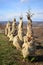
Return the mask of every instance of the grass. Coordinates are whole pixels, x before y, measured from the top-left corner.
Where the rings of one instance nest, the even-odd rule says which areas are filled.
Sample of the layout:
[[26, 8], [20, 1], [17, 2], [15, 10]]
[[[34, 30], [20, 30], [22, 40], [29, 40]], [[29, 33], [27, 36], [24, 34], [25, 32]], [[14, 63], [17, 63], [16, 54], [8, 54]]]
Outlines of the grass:
[[0, 34], [0, 65], [20, 65], [20, 61], [22, 60], [22, 55], [21, 57], [19, 50], [18, 52], [14, 46], [13, 46], [12, 42], [9, 42], [7, 37], [3, 34]]
[[[40, 62], [35, 62], [33, 63], [32, 61], [34, 61], [34, 59], [37, 59], [33, 57], [33, 58], [29, 57], [30, 58], [31, 62], [26, 60], [26, 62], [23, 61], [23, 58], [20, 51], [16, 50], [16, 48], [13, 46], [13, 44], [12, 44], [13, 42], [9, 42], [8, 38], [4, 34], [0, 34], [0, 65], [34, 65], [35, 64], [35, 65], [40, 65], [41, 64], [43, 65], [43, 63]], [[42, 58], [42, 57], [41, 58]], [[32, 62], [32, 63], [31, 62]]]

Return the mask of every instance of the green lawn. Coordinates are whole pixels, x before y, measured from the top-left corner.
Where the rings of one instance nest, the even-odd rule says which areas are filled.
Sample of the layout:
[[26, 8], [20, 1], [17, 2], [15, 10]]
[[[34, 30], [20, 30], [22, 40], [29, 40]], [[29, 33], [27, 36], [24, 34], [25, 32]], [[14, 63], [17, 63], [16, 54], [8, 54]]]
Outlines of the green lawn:
[[21, 53], [17, 50], [16, 49], [13, 45], [12, 42], [9, 42], [7, 37], [3, 34], [0, 34], [0, 65], [21, 65], [22, 57], [20, 54]]

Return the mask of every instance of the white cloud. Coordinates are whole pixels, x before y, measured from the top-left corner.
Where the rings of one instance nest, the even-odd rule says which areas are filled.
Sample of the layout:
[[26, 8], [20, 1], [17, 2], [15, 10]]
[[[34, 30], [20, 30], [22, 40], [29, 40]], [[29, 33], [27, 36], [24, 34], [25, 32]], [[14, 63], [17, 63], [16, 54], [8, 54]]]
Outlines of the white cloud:
[[29, 0], [19, 0], [22, 2], [27, 2]]
[[7, 13], [4, 15], [0, 15], [0, 21], [11, 20], [15, 19], [14, 18], [18, 19], [20, 17], [20, 13], [16, 13], [12, 12], [13, 13], [10, 12], [8, 13]]
[[33, 12], [34, 14], [32, 18], [34, 20], [43, 20], [43, 11], [35, 11]]
[[[21, 13], [19, 12], [15, 13], [13, 12], [9, 12], [2, 15], [0, 13], [0, 20], [13, 20], [14, 18], [15, 17], [18, 22], [19, 20], [19, 18], [22, 13], [23, 17], [23, 21], [26, 20], [27, 20], [26, 13], [26, 11], [25, 11]], [[42, 11], [38, 12], [40, 11], [32, 11], [34, 14], [32, 18], [33, 20], [37, 19], [35, 20], [43, 20], [43, 11], [41, 12]]]

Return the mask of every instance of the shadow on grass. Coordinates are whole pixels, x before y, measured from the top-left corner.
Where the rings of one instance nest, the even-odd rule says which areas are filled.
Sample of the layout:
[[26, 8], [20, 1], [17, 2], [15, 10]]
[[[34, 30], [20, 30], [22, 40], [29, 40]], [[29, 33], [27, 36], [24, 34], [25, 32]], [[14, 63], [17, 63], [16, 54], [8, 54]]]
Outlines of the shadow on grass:
[[40, 42], [37, 42], [38, 45], [36, 45], [36, 49], [43, 49], [43, 47]]
[[[36, 56], [28, 56], [28, 58], [31, 62], [43, 62], [43, 55], [38, 56], [40, 55]], [[34, 60], [31, 59], [34, 58]], [[33, 61], [31, 61], [31, 60], [32, 60]]]
[[37, 46], [36, 49], [43, 49], [43, 46]]

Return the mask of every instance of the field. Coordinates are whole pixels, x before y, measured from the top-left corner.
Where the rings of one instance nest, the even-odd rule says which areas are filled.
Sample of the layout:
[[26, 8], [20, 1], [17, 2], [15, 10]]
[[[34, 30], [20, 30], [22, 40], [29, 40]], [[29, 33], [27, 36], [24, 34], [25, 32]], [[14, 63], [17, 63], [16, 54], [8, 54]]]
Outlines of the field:
[[[43, 27], [33, 27], [34, 35], [35, 39], [37, 43], [36, 44], [36, 54], [35, 59], [32, 63], [31, 60], [32, 57], [29, 56], [29, 59], [25, 61], [23, 61], [23, 58], [20, 51], [16, 50], [17, 49], [13, 46], [12, 42], [9, 42], [9, 39], [3, 34], [5, 33], [0, 33], [0, 65], [43, 65]], [[26, 29], [25, 26], [24, 28]], [[2, 30], [2, 29], [1, 28], [1, 30]]]

